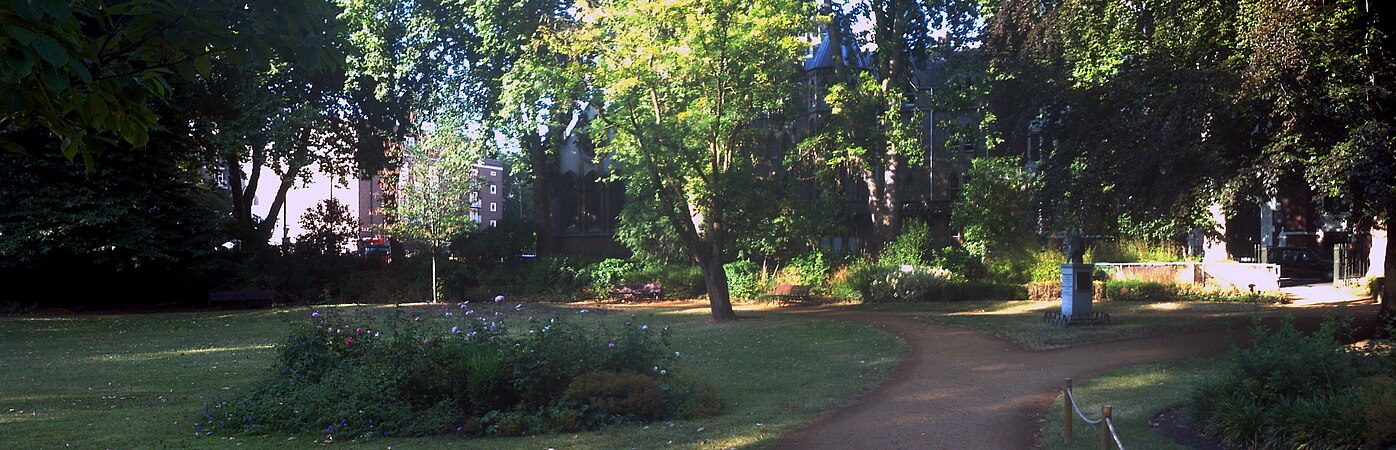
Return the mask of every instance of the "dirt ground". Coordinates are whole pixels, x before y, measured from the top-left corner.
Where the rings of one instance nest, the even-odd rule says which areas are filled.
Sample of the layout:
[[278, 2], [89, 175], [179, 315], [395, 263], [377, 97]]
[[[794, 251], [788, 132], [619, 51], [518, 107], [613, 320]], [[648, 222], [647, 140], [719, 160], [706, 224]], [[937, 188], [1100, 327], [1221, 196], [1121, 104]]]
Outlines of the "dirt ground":
[[[815, 422], [783, 437], [776, 448], [881, 449], [1026, 449], [1035, 447], [1040, 415], [1055, 397], [1065, 378], [1082, 379], [1126, 366], [1213, 354], [1247, 342], [1245, 321], [1228, 328], [1032, 352], [988, 333], [916, 320], [913, 313], [866, 312], [831, 309], [810, 309], [806, 313], [867, 324], [889, 332], [906, 341], [905, 356], [886, 381], [849, 406], [834, 410]], [[1296, 316], [1299, 328], [1313, 328], [1340, 309], [1342, 314], [1375, 319], [1377, 305], [1338, 308], [1314, 306], [1284, 310]]]

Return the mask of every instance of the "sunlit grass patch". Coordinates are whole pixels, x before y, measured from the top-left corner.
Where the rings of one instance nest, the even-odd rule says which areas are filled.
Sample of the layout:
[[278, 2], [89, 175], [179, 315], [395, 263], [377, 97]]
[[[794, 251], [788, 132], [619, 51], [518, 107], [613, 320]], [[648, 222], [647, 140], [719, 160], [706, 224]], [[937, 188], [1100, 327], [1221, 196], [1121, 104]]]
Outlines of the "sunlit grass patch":
[[[1112, 419], [1121, 442], [1128, 448], [1163, 449], [1183, 449], [1187, 448], [1154, 431], [1149, 422], [1162, 411], [1184, 404], [1197, 387], [1224, 374], [1225, 370], [1218, 357], [1169, 362], [1137, 366], [1074, 382], [1073, 393], [1081, 412], [1091, 419], [1099, 419], [1101, 404], [1112, 405]], [[1087, 424], [1073, 415], [1073, 439], [1066, 442], [1064, 434], [1064, 415], [1062, 398], [1059, 394], [1048, 410], [1043, 413], [1043, 421], [1039, 435], [1043, 449], [1065, 449], [1098, 448], [1101, 436], [1100, 426]]]
[[[293, 321], [304, 320], [311, 310], [299, 308], [283, 310], [49, 317], [0, 317], [0, 448], [49, 448], [69, 445], [82, 448], [225, 448], [231, 446], [266, 448], [311, 445], [325, 436], [274, 434], [197, 437], [193, 421], [202, 406], [253, 382], [271, 368], [271, 347], [285, 337]], [[722, 417], [620, 427], [585, 433], [514, 438], [467, 439], [458, 436], [406, 439], [371, 438], [358, 444], [407, 448], [656, 448], [670, 445], [707, 448], [764, 446], [830, 408], [842, 404], [886, 376], [902, 351], [902, 343], [889, 335], [861, 325], [804, 316], [762, 311], [740, 311], [746, 319], [728, 323], [711, 323], [706, 307], [692, 304], [649, 307], [606, 308], [587, 305], [550, 306], [525, 303], [523, 309], [542, 316], [576, 314], [585, 307], [605, 320], [635, 320], [675, 329], [673, 348], [682, 353], [686, 370], [716, 385], [728, 406]], [[442, 305], [388, 306], [348, 305], [323, 307], [367, 317], [390, 313], [440, 312]], [[337, 437], [335, 444], [352, 443], [353, 436]]]

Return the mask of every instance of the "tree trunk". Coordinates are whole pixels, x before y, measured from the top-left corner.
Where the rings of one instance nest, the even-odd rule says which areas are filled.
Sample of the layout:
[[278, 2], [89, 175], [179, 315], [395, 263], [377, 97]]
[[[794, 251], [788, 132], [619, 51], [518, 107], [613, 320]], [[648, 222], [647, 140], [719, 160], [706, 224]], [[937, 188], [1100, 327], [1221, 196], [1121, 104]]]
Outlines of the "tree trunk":
[[1390, 320], [1393, 314], [1392, 298], [1396, 296], [1396, 283], [1392, 279], [1392, 274], [1396, 272], [1396, 240], [1392, 234], [1393, 226], [1396, 222], [1396, 211], [1388, 211], [1386, 222], [1386, 252], [1383, 267], [1383, 285], [1381, 290], [1380, 317], [1384, 322]]
[[[533, 191], [532, 200], [532, 213], [534, 222], [537, 228], [537, 238], [535, 253], [539, 256], [550, 255], [553, 251], [552, 190], [552, 180], [556, 168], [551, 163], [547, 153], [547, 146], [531, 135], [526, 138], [526, 146], [532, 170]], [[552, 134], [551, 130], [547, 133]]]
[[720, 258], [709, 255], [700, 259], [700, 267], [704, 280], [709, 299], [712, 319], [719, 322], [735, 320], [737, 319], [730, 300], [730, 293], [727, 276]]

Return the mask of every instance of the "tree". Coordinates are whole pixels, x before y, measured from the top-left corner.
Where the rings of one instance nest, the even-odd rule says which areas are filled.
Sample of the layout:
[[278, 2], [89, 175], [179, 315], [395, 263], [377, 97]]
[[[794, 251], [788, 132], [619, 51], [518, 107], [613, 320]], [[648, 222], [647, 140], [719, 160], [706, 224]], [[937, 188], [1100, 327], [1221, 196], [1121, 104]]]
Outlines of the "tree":
[[[0, 11], [0, 46], [6, 49], [0, 68], [0, 101], [5, 102], [4, 115], [0, 117], [0, 146], [13, 153], [46, 148], [32, 139], [59, 141], [57, 149], [70, 158], [80, 155], [91, 165], [93, 155], [105, 149], [141, 148], [147, 144], [160, 119], [153, 107], [170, 96], [173, 76], [186, 80], [210, 74], [212, 58], [226, 58], [238, 63], [276, 59], [293, 62], [304, 71], [337, 65], [337, 49], [328, 43], [337, 10], [325, 1], [289, 2], [262, 0], [198, 3], [163, 0], [100, 1], [18, 0]], [[294, 48], [279, 44], [295, 41]]]
[[970, 253], [982, 258], [1028, 247], [1036, 233], [1034, 219], [1030, 213], [1029, 205], [1037, 187], [1036, 177], [1024, 169], [1017, 158], [1000, 157], [975, 159], [966, 177], [963, 195], [955, 201], [952, 211], [952, 225], [963, 230], [965, 247]]
[[746, 194], [733, 188], [752, 176], [755, 169], [754, 144], [759, 136], [752, 124], [764, 112], [778, 111], [789, 97], [796, 64], [807, 45], [798, 36], [813, 27], [813, 9], [806, 2], [794, 0], [697, 0], [676, 2], [618, 0], [580, 14], [589, 19], [597, 69], [590, 74], [604, 93], [599, 134], [615, 133], [603, 151], [626, 166], [622, 175], [637, 195], [652, 195], [665, 222], [675, 231], [692, 261], [702, 271], [714, 320], [734, 320], [724, 268], [731, 233], [742, 231], [731, 229], [732, 199]]
[[[213, 72], [180, 89], [170, 102], [173, 113], [186, 118], [189, 145], [226, 172], [232, 209], [233, 229], [236, 238], [248, 249], [263, 249], [273, 234], [288, 192], [298, 182], [309, 182], [316, 170], [341, 179], [349, 175], [352, 165], [351, 143], [356, 136], [343, 117], [343, 70], [308, 71], [281, 63], [246, 64], [235, 66], [217, 59]], [[275, 183], [277, 188], [261, 216], [254, 209], [254, 198], [263, 181]], [[263, 169], [270, 169], [276, 179], [262, 180]]]
[[[348, 72], [349, 116], [356, 133], [355, 159], [362, 175], [377, 175], [382, 189], [386, 223], [392, 225], [400, 219], [391, 213], [397, 209], [400, 170], [408, 138], [419, 133], [417, 126], [427, 118], [448, 115], [464, 117], [489, 104], [489, 77], [481, 75], [492, 73], [491, 60], [476, 52], [484, 46], [470, 9], [474, 3], [432, 0], [337, 0], [344, 10], [340, 18], [349, 29]], [[402, 244], [395, 237], [390, 243], [394, 254], [403, 254]]]
[[[584, 105], [593, 102], [594, 93], [584, 77], [589, 58], [572, 38], [581, 25], [575, 13], [576, 3], [570, 0], [526, 1], [486, 0], [476, 3], [474, 15], [487, 35], [481, 53], [494, 63], [490, 66], [499, 72], [497, 98], [492, 99], [485, 118], [492, 128], [517, 141], [525, 155], [514, 168], [516, 174], [525, 173], [532, 192], [529, 217], [537, 229], [536, 254], [546, 255], [552, 252], [552, 196], [554, 179], [558, 176], [558, 151], [563, 145], [569, 130], [576, 135], [586, 135], [582, 124], [589, 117]], [[578, 125], [571, 126], [575, 118]]]
[[437, 259], [445, 253], [451, 241], [462, 236], [475, 226], [475, 222], [471, 217], [471, 206], [478, 183], [474, 168], [480, 154], [462, 134], [465, 130], [459, 126], [445, 126], [431, 131], [421, 144], [407, 146], [399, 189], [400, 198], [390, 213], [399, 219], [395, 222], [385, 225], [386, 230], [397, 238], [413, 244], [432, 258], [432, 302], [439, 301], [436, 270]]
[[334, 198], [319, 201], [314, 208], [304, 212], [299, 221], [304, 232], [296, 238], [296, 252], [301, 253], [324, 255], [340, 255], [350, 252], [348, 245], [357, 237], [359, 226], [357, 219], [353, 216], [346, 205]]
[[[1301, 173], [1322, 199], [1331, 199], [1338, 212], [1347, 212], [1358, 229], [1384, 224], [1389, 233], [1396, 220], [1396, 157], [1392, 113], [1396, 98], [1391, 88], [1396, 66], [1391, 56], [1393, 17], [1389, 11], [1373, 7], [1370, 1], [1293, 1], [1254, 0], [1241, 3], [1238, 19], [1238, 40], [1245, 64], [1242, 97], [1270, 107], [1261, 111], [1261, 132], [1267, 140], [1256, 172], [1273, 179], [1288, 173]], [[1384, 272], [1387, 277], [1382, 306], [1382, 316], [1392, 315], [1391, 299], [1396, 292], [1396, 284], [1388, 280], [1396, 270], [1396, 240], [1388, 239]]]

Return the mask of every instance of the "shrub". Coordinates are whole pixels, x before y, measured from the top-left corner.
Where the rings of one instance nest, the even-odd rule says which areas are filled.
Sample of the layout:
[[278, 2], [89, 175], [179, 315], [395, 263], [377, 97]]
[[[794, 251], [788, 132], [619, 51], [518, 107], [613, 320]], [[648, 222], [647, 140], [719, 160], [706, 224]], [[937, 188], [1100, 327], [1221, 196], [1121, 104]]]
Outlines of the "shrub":
[[948, 246], [933, 252], [929, 260], [929, 265], [943, 268], [971, 280], [979, 280], [987, 277], [987, 271], [980, 258], [970, 253], [967, 249], [957, 246]]
[[589, 284], [584, 272], [584, 264], [579, 258], [563, 256], [549, 256], [539, 258], [528, 267], [522, 288], [524, 294], [530, 295], [561, 296], [569, 299], [580, 294], [581, 290]]
[[631, 371], [592, 371], [578, 376], [572, 380], [563, 394], [563, 399], [575, 402], [583, 406], [588, 421], [595, 421], [599, 423], [618, 422], [629, 419], [643, 421], [654, 421], [663, 417], [664, 405], [659, 382], [654, 376]]
[[1121, 240], [1101, 241], [1094, 242], [1087, 251], [1087, 260], [1097, 262], [1172, 262], [1185, 260], [1183, 248], [1168, 241], [1144, 238], [1126, 238]]
[[1282, 303], [1287, 301], [1282, 294], [1261, 292], [1238, 292], [1193, 285], [1185, 285], [1134, 280], [1108, 280], [1100, 283], [1101, 287], [1097, 293], [1104, 300], [1160, 302], [1181, 301], [1273, 303]]
[[1233, 351], [1229, 358], [1231, 367], [1228, 375], [1194, 392], [1188, 406], [1191, 416], [1207, 431], [1233, 446], [1251, 448], [1355, 448], [1366, 438], [1385, 439], [1384, 429], [1387, 425], [1369, 423], [1370, 417], [1364, 414], [1368, 407], [1381, 408], [1384, 401], [1373, 401], [1359, 380], [1379, 372], [1391, 373], [1390, 365], [1369, 363], [1372, 356], [1353, 351], [1337, 339], [1337, 326], [1332, 322], [1326, 323], [1319, 331], [1307, 336], [1296, 330], [1287, 318], [1274, 333], [1258, 325], [1254, 327], [1250, 349]]
[[319, 315], [287, 337], [276, 349], [276, 362], [265, 378], [229, 397], [210, 402], [196, 425], [201, 432], [313, 432], [356, 437], [432, 435], [462, 430], [474, 433], [513, 435], [566, 430], [577, 431], [628, 421], [685, 417], [712, 411], [704, 408], [683, 409], [670, 405], [704, 405], [704, 388], [664, 389], [664, 385], [690, 385], [677, 370], [677, 354], [668, 351], [666, 331], [628, 322], [613, 331], [603, 322], [587, 325], [578, 320], [525, 320], [521, 332], [511, 332], [511, 311], [523, 308], [498, 305], [477, 309], [466, 303], [434, 312], [430, 318], [389, 317], [372, 326], [343, 324], [356, 321]]
[[728, 282], [729, 291], [732, 296], [740, 298], [756, 298], [762, 292], [762, 274], [760, 269], [753, 261], [739, 260], [724, 265]]
[[811, 286], [817, 289], [821, 289], [829, 282], [829, 266], [821, 252], [810, 252], [792, 259], [784, 269], [783, 273], [794, 278], [790, 284], [799, 284]]
[[695, 267], [687, 265], [652, 265], [640, 268], [628, 281], [634, 283], [648, 283], [652, 282], [662, 284], [666, 296], [680, 298], [692, 298], [700, 296], [706, 293], [706, 286], [700, 270]]
[[955, 275], [943, 269], [910, 266], [894, 268], [880, 267], [877, 273], [870, 284], [865, 301], [882, 302], [903, 302], [924, 301], [930, 299], [934, 291], [938, 291], [952, 281], [958, 281]]
[[879, 262], [885, 265], [899, 266], [904, 265], [927, 265], [930, 261], [933, 248], [931, 243], [932, 239], [929, 228], [924, 222], [912, 219], [903, 221], [900, 234], [891, 242], [886, 245], [879, 256]]
[[638, 268], [638, 264], [632, 261], [614, 258], [610, 258], [587, 266], [583, 270], [583, 275], [589, 282], [593, 295], [602, 296], [613, 287], [626, 282]]

